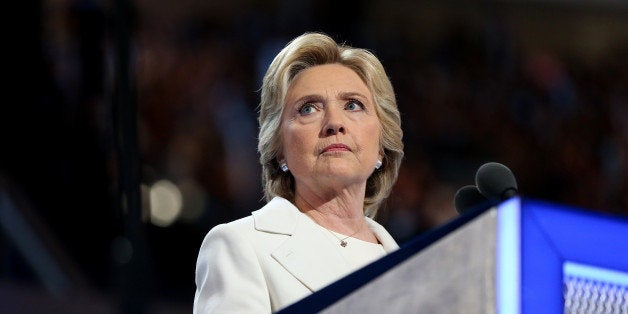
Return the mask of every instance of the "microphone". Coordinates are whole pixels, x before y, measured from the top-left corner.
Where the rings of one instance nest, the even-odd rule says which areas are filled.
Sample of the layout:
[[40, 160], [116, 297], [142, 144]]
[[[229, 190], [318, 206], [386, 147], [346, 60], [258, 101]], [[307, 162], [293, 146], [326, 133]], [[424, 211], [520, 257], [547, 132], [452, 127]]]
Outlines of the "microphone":
[[515, 177], [511, 170], [507, 167], [499, 163], [494, 162], [490, 162], [481, 166], [476, 173], [475, 181], [480, 193], [489, 200], [494, 201], [503, 201], [518, 194], [518, 189]]
[[485, 196], [481, 194], [478, 188], [474, 185], [466, 185], [457, 191], [454, 197], [454, 203], [456, 211], [461, 214], [481, 204], [488, 202], [488, 200]]

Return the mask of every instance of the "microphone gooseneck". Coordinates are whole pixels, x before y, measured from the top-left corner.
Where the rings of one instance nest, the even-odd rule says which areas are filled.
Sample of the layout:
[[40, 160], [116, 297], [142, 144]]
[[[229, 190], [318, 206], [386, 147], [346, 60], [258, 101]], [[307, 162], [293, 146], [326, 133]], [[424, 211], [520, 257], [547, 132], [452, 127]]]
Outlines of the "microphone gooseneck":
[[518, 186], [514, 175], [509, 168], [499, 163], [494, 162], [490, 162], [481, 166], [476, 173], [475, 181], [480, 193], [489, 200], [494, 201], [503, 201], [518, 194]]

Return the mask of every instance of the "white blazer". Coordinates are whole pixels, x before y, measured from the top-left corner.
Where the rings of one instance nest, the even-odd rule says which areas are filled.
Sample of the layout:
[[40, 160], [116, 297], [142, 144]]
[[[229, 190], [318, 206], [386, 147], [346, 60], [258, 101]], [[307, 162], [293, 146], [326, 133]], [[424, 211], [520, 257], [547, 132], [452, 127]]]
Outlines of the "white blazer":
[[[337, 252], [338, 247], [333, 244], [313, 221], [303, 214], [289, 201], [280, 197], [276, 197], [267, 204], [247, 217], [225, 224], [218, 225], [209, 231], [201, 246], [196, 267], [196, 290], [194, 302], [194, 313], [268, 313], [277, 311], [303, 298], [348, 274], [354, 270], [348, 261]], [[382, 226], [371, 219], [365, 217], [368, 226], [379, 240], [386, 252], [394, 251], [399, 247], [392, 237]]]

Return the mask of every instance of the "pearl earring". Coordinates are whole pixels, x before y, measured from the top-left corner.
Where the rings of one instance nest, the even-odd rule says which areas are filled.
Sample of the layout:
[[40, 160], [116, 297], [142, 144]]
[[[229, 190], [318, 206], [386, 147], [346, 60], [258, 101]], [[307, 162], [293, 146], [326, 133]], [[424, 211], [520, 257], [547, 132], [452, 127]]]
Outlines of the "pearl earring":
[[287, 172], [289, 169], [286, 163], [284, 161], [282, 164], [281, 162], [280, 168], [283, 172]]
[[377, 162], [375, 166], [375, 169], [380, 169], [382, 165], [382, 161], [381, 160], [377, 160]]

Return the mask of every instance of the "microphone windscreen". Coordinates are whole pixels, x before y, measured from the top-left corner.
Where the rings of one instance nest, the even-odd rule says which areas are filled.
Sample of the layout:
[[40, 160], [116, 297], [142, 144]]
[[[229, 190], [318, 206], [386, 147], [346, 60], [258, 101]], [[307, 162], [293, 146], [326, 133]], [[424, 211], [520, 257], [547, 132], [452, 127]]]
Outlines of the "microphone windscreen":
[[477, 170], [475, 181], [480, 193], [490, 200], [495, 200], [502, 201], [517, 193], [517, 183], [514, 175], [509, 168], [499, 163], [491, 162], [483, 165]]
[[459, 189], [456, 193], [454, 199], [454, 203], [457, 213], [461, 214], [472, 208], [476, 207], [487, 202], [489, 200], [482, 195], [476, 186], [472, 185], [468, 185]]

